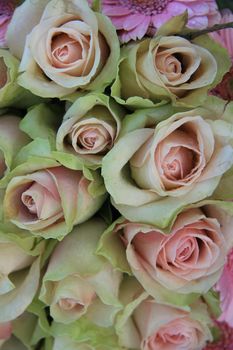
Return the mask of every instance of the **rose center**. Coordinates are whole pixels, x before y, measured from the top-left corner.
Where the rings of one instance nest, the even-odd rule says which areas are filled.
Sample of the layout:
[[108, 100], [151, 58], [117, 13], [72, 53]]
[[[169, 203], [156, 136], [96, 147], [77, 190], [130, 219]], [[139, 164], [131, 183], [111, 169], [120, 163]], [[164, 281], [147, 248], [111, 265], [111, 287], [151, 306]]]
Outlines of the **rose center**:
[[153, 15], [162, 13], [169, 3], [173, 1], [174, 0], [120, 0], [119, 2], [122, 6], [126, 7], [132, 11], [134, 13], [142, 13], [146, 15]]
[[70, 64], [76, 62], [76, 61], [81, 59], [83, 55], [83, 49], [80, 44], [80, 43], [71, 38], [66, 34], [63, 33], [55, 36], [52, 41], [51, 47], [52, 55], [54, 59], [61, 62], [61, 63]]
[[69, 311], [75, 309], [75, 311], [79, 311], [81, 312], [83, 310], [84, 306], [83, 304], [77, 302], [75, 299], [71, 298], [61, 298], [58, 303], [60, 307], [61, 308], [66, 311]]
[[28, 209], [32, 214], [37, 214], [37, 210], [36, 205], [34, 200], [30, 195], [22, 194], [22, 201], [23, 203]]
[[195, 161], [193, 152], [189, 149], [181, 146], [176, 146], [178, 147], [172, 147], [169, 151], [167, 155], [165, 157], [162, 164], [162, 168], [165, 176], [170, 180], [176, 181], [185, 179], [191, 172], [193, 169], [195, 165]]
[[176, 259], [181, 262], [187, 261], [192, 255], [193, 252], [195, 248], [195, 242], [193, 242], [193, 239], [187, 239], [189, 240], [185, 240], [185, 242], [181, 243], [181, 244], [177, 251], [177, 255]]

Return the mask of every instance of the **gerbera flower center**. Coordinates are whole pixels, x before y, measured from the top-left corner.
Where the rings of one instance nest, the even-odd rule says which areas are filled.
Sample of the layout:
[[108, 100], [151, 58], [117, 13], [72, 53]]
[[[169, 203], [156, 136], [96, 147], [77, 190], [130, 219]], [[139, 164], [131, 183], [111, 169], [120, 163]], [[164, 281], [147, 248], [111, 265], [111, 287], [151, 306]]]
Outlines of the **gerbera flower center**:
[[163, 11], [169, 3], [173, 1], [174, 0], [121, 0], [119, 1], [122, 6], [126, 7], [131, 10], [132, 10], [133, 13], [142, 13], [146, 15], [153, 15], [162, 13]]

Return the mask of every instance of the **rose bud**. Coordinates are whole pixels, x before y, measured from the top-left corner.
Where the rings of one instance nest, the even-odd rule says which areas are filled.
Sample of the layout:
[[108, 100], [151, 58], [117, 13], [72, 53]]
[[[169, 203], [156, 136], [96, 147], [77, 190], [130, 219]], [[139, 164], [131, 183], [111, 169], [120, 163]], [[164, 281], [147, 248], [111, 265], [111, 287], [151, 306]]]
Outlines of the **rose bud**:
[[71, 323], [79, 319], [84, 315], [95, 324], [102, 326], [107, 327], [113, 324], [114, 317], [121, 306], [118, 300], [118, 290], [121, 279], [121, 273], [114, 271], [111, 265], [104, 258], [96, 256], [95, 252], [99, 238], [106, 227], [103, 221], [97, 219], [93, 219], [83, 224], [76, 226], [72, 232], [66, 236], [64, 240], [58, 244], [50, 259], [48, 268], [43, 279], [43, 283], [40, 298], [45, 304], [50, 306], [50, 313], [55, 321], [63, 323]]
[[[98, 253], [109, 259], [115, 267], [124, 272], [132, 273], [138, 280], [147, 292], [159, 301], [182, 305], [192, 302], [195, 296], [190, 293], [206, 293], [218, 280], [223, 270], [227, 255], [233, 244], [233, 240], [230, 234], [230, 228], [233, 222], [233, 217], [231, 213], [232, 207], [231, 203], [215, 201], [206, 201], [183, 211], [174, 218], [172, 226], [163, 231], [155, 227], [138, 223], [131, 223], [123, 219], [111, 226], [102, 236], [98, 248]], [[118, 249], [112, 249], [114, 241]]]
[[[8, 30], [8, 44], [11, 52], [17, 54], [20, 59], [21, 57], [20, 53], [24, 50], [22, 61], [20, 67], [20, 72], [23, 73], [19, 78], [19, 83], [37, 95], [44, 97], [59, 97], [67, 95], [79, 89], [96, 90], [103, 90], [115, 78], [120, 50], [119, 49], [119, 42], [114, 28], [109, 19], [101, 14], [94, 13], [90, 8], [85, 0], [74, 1], [54, 0], [47, 2], [39, 3], [26, 0], [15, 12]], [[15, 28], [21, 24], [24, 21], [23, 32], [16, 41], [15, 32]], [[29, 16], [32, 21], [27, 22]]]
[[[171, 115], [173, 109], [170, 105], [150, 110], [142, 110], [125, 118], [119, 140], [103, 159], [102, 173], [104, 178], [106, 187], [112, 198], [113, 205], [130, 221], [143, 222], [165, 227], [170, 223], [173, 215], [185, 205], [199, 201], [211, 195], [216, 188], [223, 174], [233, 165], [233, 149], [230, 144], [232, 139], [231, 126], [230, 122], [224, 120], [225, 116], [219, 108], [225, 108], [225, 104], [216, 107], [215, 112], [202, 108], [191, 110], [187, 112], [181, 112]], [[167, 120], [158, 123], [154, 128], [153, 126], [160, 117]], [[221, 137], [224, 132], [225, 137]]]
[[58, 151], [63, 151], [72, 154], [77, 157], [83, 159], [92, 164], [101, 164], [102, 157], [111, 149], [118, 136], [120, 130], [121, 120], [123, 116], [123, 111], [115, 102], [104, 95], [100, 94], [93, 94], [78, 98], [68, 110], [58, 131], [56, 141], [56, 146]]
[[[29, 230], [34, 234], [47, 238], [54, 238], [61, 239], [72, 230], [73, 226], [77, 224], [85, 221], [92, 216], [101, 206], [105, 198], [105, 194], [101, 193], [93, 193], [93, 187], [94, 183], [98, 185], [98, 179], [88, 180], [82, 171], [69, 169], [63, 166], [58, 166], [58, 163], [51, 159], [41, 158], [41, 159], [26, 163], [16, 168], [12, 178], [7, 187], [4, 199], [4, 214], [6, 219], [9, 220], [17, 226], [24, 229]], [[32, 172], [28, 171], [28, 167], [37, 167], [38, 171]], [[14, 176], [18, 170], [25, 175]], [[48, 168], [45, 167], [47, 162]]]
[[30, 139], [26, 134], [19, 129], [19, 124], [21, 120], [19, 117], [12, 115], [4, 115], [0, 117], [0, 179], [4, 177], [4, 175], [10, 171], [14, 158], [20, 149], [28, 143]]
[[207, 96], [207, 92], [221, 81], [223, 76], [230, 69], [230, 61], [226, 51], [213, 41], [208, 35], [199, 37], [192, 41], [186, 39], [178, 36], [169, 36], [166, 32], [166, 36], [159, 34], [155, 37], [151, 39], [148, 38], [125, 47], [122, 52], [122, 59], [119, 65], [119, 75], [112, 87], [112, 96], [120, 103], [136, 108], [150, 107], [162, 100], [169, 100], [174, 105], [189, 107], [194, 107], [202, 105]]
[[207, 311], [206, 305], [198, 300], [188, 309], [183, 309], [175, 308], [171, 306], [157, 303], [156, 300], [148, 296], [136, 282], [133, 278], [127, 278], [121, 286], [120, 297], [124, 303], [125, 307], [118, 317], [116, 325], [116, 330], [119, 337], [119, 341], [120, 345], [128, 349], [141, 350], [158, 350], [167, 349], [178, 350], [182, 349], [189, 350], [201, 350], [212, 337], [210, 330], [212, 323]]

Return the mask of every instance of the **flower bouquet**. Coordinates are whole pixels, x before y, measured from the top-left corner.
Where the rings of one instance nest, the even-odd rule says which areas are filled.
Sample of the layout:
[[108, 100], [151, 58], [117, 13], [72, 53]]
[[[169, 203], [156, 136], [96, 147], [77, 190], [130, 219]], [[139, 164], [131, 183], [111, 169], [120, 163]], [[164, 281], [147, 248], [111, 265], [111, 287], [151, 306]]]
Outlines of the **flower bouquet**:
[[233, 64], [233, 1], [197, 0], [34, 0], [0, 0], [0, 346], [1, 350], [180, 350], [233, 349]]

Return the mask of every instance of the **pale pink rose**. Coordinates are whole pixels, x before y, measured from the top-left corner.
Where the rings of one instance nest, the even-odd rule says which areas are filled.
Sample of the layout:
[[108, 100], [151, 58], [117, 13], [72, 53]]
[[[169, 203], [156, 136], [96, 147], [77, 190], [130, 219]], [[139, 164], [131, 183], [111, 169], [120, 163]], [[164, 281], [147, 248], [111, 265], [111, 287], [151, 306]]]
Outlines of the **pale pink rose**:
[[216, 286], [217, 291], [219, 291], [220, 295], [220, 301], [221, 305], [222, 313], [219, 319], [219, 321], [228, 323], [232, 328], [233, 326], [233, 251], [232, 249], [228, 255], [227, 263], [225, 264], [223, 272]]
[[205, 1], [199, 0], [122, 0], [103, 0], [102, 3], [103, 13], [110, 17], [118, 32], [120, 38], [122, 42], [127, 42], [132, 39], [134, 40], [143, 38], [146, 34], [153, 35], [159, 27], [174, 16], [178, 15], [187, 10], [189, 18], [188, 23], [188, 27], [193, 28], [202, 29], [219, 22], [220, 17], [215, 0], [207, 0]]
[[208, 341], [212, 341], [212, 336], [209, 328], [212, 323], [208, 314], [206, 306], [199, 300], [190, 306], [189, 312], [181, 309], [159, 303], [154, 299], [150, 297], [145, 293], [139, 294], [139, 289], [132, 278], [123, 282], [121, 290], [121, 297], [126, 307], [119, 316], [116, 325], [116, 330], [119, 337], [119, 341], [120, 345], [128, 349], [143, 350], [202, 350]]
[[115, 232], [118, 232], [123, 241], [126, 248], [126, 257], [130, 267], [134, 275], [149, 294], [153, 295], [157, 300], [167, 298], [161, 290], [161, 286], [174, 292], [185, 294], [193, 292], [198, 293], [205, 293], [216, 283], [221, 274], [226, 258], [228, 250], [232, 245], [232, 241], [229, 235], [229, 227], [231, 220], [223, 215], [221, 210], [211, 205], [197, 208], [189, 209], [179, 214], [169, 232], [164, 232], [152, 226], [134, 223], [125, 222], [116, 226]]
[[5, 217], [20, 228], [26, 229], [45, 236], [45, 238], [60, 238], [72, 230], [73, 225], [85, 221], [90, 217], [98, 210], [102, 203], [100, 197], [95, 198], [88, 192], [88, 188], [90, 181], [86, 179], [81, 171], [77, 171], [71, 170], [62, 166], [57, 166], [35, 172], [27, 175], [17, 176], [12, 179], [7, 187], [4, 202], [4, 209]]
[[7, 46], [6, 41], [6, 32], [12, 16], [14, 11], [15, 6], [14, 1], [10, 0], [1, 0], [0, 5], [0, 48], [4, 48]]
[[[233, 28], [227, 28], [222, 30], [211, 33], [210, 34], [212, 38], [218, 42], [224, 47], [227, 49], [232, 60], [233, 62]], [[233, 22], [233, 16], [232, 12], [228, 9], [226, 9], [222, 12], [222, 16], [220, 22], [222, 24], [230, 22]]]
[[[226, 168], [230, 165], [232, 156], [232, 149], [228, 145], [224, 145], [218, 142], [209, 122], [200, 116], [205, 113], [193, 110], [185, 113], [178, 113], [159, 124], [152, 135], [138, 150], [130, 160], [130, 166], [132, 177], [140, 188], [151, 190], [161, 196], [171, 195], [172, 196], [179, 196], [188, 193], [196, 184], [206, 180], [214, 180], [215, 177], [225, 172], [223, 159], [227, 156], [228, 160], [225, 163]], [[221, 167], [216, 164], [221, 162]]]

